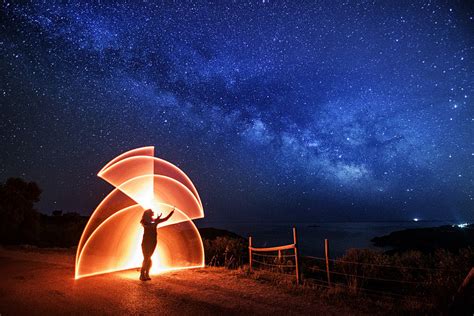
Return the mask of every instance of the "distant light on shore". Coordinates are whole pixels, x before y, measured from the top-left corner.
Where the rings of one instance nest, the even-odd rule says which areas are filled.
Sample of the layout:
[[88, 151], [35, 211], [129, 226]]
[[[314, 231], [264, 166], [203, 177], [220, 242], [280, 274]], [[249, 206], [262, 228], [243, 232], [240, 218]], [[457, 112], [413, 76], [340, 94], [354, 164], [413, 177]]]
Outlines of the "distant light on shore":
[[414, 223], [415, 222], [418, 222], [420, 220], [417, 218], [413, 218]]
[[464, 228], [468, 226], [470, 224], [468, 223], [460, 223], [462, 224], [452, 225], [452, 227]]

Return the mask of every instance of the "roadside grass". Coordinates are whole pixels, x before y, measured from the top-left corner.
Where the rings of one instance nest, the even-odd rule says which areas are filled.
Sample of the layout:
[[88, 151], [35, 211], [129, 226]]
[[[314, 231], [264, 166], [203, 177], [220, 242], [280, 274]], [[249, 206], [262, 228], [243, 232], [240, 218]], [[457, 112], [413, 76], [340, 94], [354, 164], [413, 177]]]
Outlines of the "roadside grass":
[[[222, 237], [213, 243], [204, 242], [206, 255], [213, 254], [211, 258], [219, 258], [208, 262], [208, 266], [219, 266], [233, 270], [236, 274], [279, 287], [296, 295], [319, 298], [330, 304], [338, 305], [343, 304], [368, 313], [376, 311], [386, 314], [447, 314], [454, 294], [469, 270], [474, 266], [474, 249], [468, 248], [453, 252], [440, 249], [432, 253], [423, 253], [419, 251], [412, 251], [390, 254], [367, 249], [350, 249], [343, 257], [333, 260], [330, 264], [333, 280], [332, 286], [328, 287], [325, 269], [325, 262], [315, 262], [304, 257], [300, 259], [301, 273], [301, 283], [296, 285], [294, 272], [273, 266], [257, 265], [250, 273], [248, 263], [248, 253], [245, 244], [240, 240], [236, 241], [226, 237]], [[276, 263], [276, 259], [268, 258], [267, 263]], [[317, 273], [310, 268], [317, 267]], [[288, 259], [287, 264], [292, 262]]]

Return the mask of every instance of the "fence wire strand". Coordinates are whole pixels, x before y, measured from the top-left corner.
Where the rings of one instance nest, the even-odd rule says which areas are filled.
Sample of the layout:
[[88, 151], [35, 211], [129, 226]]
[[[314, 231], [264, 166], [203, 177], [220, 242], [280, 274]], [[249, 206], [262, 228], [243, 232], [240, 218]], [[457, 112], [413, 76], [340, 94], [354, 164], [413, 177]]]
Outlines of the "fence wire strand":
[[279, 255], [281, 256], [276, 255], [272, 255], [256, 253], [252, 252], [252, 255], [254, 255], [262, 257], [281, 258], [279, 257], [283, 258], [288, 257], [294, 257], [294, 255]]
[[295, 277], [295, 274], [293, 273], [287, 273], [279, 271], [275, 271], [267, 269], [266, 269], [259, 267], [253, 267], [252, 269], [256, 271], [263, 272], [267, 272], [276, 274], [289, 276], [294, 277]]
[[[438, 269], [424, 268], [418, 267], [398, 266], [391, 265], [377, 264], [369, 263], [355, 262], [336, 259], [329, 259], [327, 260], [338, 264], [338, 263], [347, 264], [364, 265], [382, 267], [401, 269], [409, 269], [418, 270], [435, 271], [437, 272], [442, 271], [448, 271], [445, 269]], [[310, 256], [305, 256], [302, 258], [306, 258], [316, 260], [324, 261], [327, 259], [325, 258]]]
[[[404, 283], [411, 284], [429, 284], [429, 282], [412, 281], [398, 280], [392, 279], [378, 278], [351, 274], [338, 272], [334, 271], [331, 271], [328, 273], [333, 274], [347, 276], [371, 280], [385, 281], [390, 282]], [[328, 271], [321, 269], [312, 267], [308, 267], [310, 270], [324, 272], [326, 273]]]
[[289, 267], [293, 268], [297, 266], [293, 265], [289, 265], [275, 264], [268, 263], [260, 261], [253, 259], [252, 260], [253, 262], [257, 262], [257, 263], [269, 266], [272, 266], [282, 268], [291, 268]]

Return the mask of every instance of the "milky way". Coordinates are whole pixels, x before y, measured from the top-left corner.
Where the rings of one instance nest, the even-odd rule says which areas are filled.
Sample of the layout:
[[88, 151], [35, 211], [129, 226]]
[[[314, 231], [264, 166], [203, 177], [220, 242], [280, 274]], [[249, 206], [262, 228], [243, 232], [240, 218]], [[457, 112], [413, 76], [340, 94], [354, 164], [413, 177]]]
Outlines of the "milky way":
[[474, 103], [474, 8], [465, 2], [414, 1], [410, 4], [387, 1], [338, 2], [334, 1], [267, 1], [196, 3], [130, 2], [122, 5], [99, 2], [68, 5], [48, 1], [41, 4], [21, 5], [5, 2], [1, 8], [0, 51], [0, 78], [1, 132], [0, 180], [13, 175], [38, 182], [44, 190], [39, 209], [46, 213], [59, 209], [88, 214], [110, 189], [95, 174], [109, 160], [124, 151], [146, 145], [156, 145], [157, 155], [180, 166], [195, 181], [210, 219], [250, 220], [267, 218], [282, 220], [432, 219], [472, 219], [474, 208]]

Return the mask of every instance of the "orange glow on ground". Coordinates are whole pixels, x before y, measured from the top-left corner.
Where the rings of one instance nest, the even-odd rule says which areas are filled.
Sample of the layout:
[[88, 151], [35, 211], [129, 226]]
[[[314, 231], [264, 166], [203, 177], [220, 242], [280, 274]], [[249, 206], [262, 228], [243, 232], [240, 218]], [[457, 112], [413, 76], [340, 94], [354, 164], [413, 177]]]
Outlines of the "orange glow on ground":
[[159, 225], [158, 236], [158, 245], [152, 258], [153, 264], [150, 273], [155, 274], [178, 269], [204, 267], [204, 251], [200, 235], [192, 220], [204, 216], [201, 201], [193, 184], [185, 174], [175, 166], [155, 157], [143, 156], [144, 153], [153, 154], [154, 147], [145, 147], [130, 151], [114, 159], [99, 172], [99, 176], [117, 187], [97, 207], [86, 226], [78, 246], [76, 260], [75, 279], [79, 278], [140, 267], [142, 263], [141, 241], [143, 233], [140, 220], [144, 210], [150, 207], [157, 214], [167, 215], [175, 206], [176, 211], [169, 221]]

